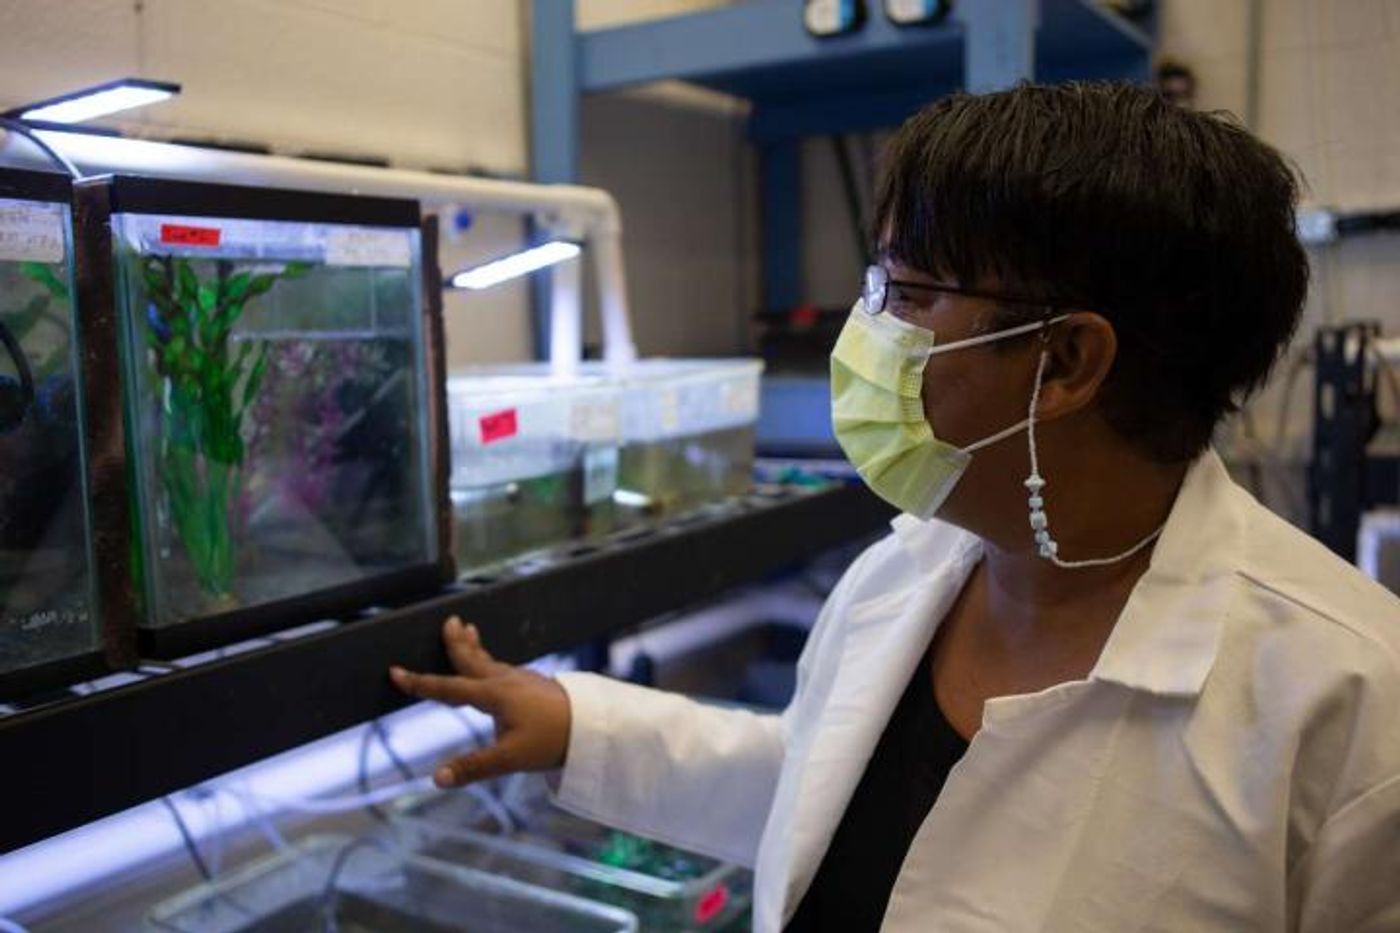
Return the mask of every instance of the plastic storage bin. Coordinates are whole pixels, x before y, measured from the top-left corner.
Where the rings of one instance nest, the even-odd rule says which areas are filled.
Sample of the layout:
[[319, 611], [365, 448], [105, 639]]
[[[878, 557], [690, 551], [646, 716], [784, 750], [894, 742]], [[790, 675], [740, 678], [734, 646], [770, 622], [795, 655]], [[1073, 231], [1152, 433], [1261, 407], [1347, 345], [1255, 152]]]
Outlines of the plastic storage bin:
[[447, 382], [452, 457], [451, 490], [454, 526], [454, 550], [460, 571], [469, 572], [564, 542], [604, 534], [614, 527], [622, 398], [617, 388], [597, 379], [565, 380], [480, 368], [458, 371]]
[[414, 202], [184, 183], [118, 176], [78, 185], [89, 229], [109, 227], [115, 266], [114, 288], [138, 560], [145, 648], [158, 655], [181, 653], [428, 590], [444, 578], [436, 463], [441, 428], [428, 377], [439, 297], [425, 295], [419, 208]]
[[42, 689], [99, 670], [101, 641], [94, 562], [87, 518], [88, 492], [76, 306], [73, 298], [74, 264], [69, 181], [65, 176], [0, 169], [0, 699]]
[[[667, 516], [745, 492], [752, 487], [762, 361], [737, 357], [733, 359], [647, 359], [617, 369], [593, 360], [580, 365], [580, 379], [610, 383], [621, 395], [621, 444], [615, 500], [624, 508], [616, 521], [629, 525], [633, 514]], [[517, 364], [493, 369], [498, 374], [546, 379], [546, 364]]]
[[283, 853], [254, 864], [213, 884], [204, 884], [156, 907], [148, 917], [153, 928], [181, 933], [321, 933], [332, 930], [342, 933], [523, 933], [629, 933], [636, 930], [636, 918], [623, 911], [458, 866], [398, 853], [387, 844], [332, 836], [311, 837]]
[[[619, 907], [637, 915], [643, 932], [718, 931], [747, 912], [752, 892], [752, 875], [742, 868], [637, 837], [567, 813], [549, 802], [544, 781], [536, 776], [521, 776], [505, 781], [504, 812], [494, 814], [468, 792], [434, 794], [400, 804], [394, 819], [405, 842], [432, 858], [514, 878]], [[511, 824], [503, 826], [501, 821], [507, 814]]]
[[671, 514], [745, 492], [751, 488], [762, 363], [757, 360], [656, 360], [636, 362], [619, 380], [623, 390], [623, 448], [619, 471], [618, 488], [635, 496], [624, 500], [637, 502], [656, 514]]

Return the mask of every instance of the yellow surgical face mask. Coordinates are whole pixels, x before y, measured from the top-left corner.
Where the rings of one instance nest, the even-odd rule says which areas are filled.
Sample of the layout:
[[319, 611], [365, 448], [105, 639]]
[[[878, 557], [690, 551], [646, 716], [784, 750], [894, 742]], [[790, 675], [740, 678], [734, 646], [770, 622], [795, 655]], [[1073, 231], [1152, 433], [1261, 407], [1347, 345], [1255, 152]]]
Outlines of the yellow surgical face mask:
[[924, 415], [922, 400], [923, 376], [928, 359], [935, 354], [963, 349], [1038, 331], [1063, 317], [940, 345], [934, 332], [906, 322], [888, 313], [869, 314], [858, 300], [842, 330], [831, 358], [832, 413], [835, 434], [844, 453], [873, 492], [900, 510], [924, 519], [932, 518], [946, 500], [970, 462], [974, 451], [1015, 435], [1029, 426], [1029, 418], [963, 448], [937, 438]]

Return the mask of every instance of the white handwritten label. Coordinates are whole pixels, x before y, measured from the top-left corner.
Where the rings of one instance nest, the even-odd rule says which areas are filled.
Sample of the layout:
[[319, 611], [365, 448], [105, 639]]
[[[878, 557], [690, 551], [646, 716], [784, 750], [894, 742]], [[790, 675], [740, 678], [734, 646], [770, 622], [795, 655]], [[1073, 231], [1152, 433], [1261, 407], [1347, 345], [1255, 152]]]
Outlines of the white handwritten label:
[[577, 400], [573, 406], [571, 416], [570, 435], [573, 440], [584, 442], [616, 442], [621, 432], [619, 407], [615, 402], [607, 401]]
[[680, 401], [675, 388], [665, 388], [658, 395], [658, 420], [662, 431], [668, 433], [678, 430], [681, 419]]
[[326, 264], [333, 266], [407, 267], [412, 265], [411, 232], [407, 230], [390, 230], [355, 228], [327, 230], [324, 255]]
[[65, 244], [62, 206], [55, 204], [43, 204], [5, 199], [0, 199], [0, 261], [28, 261], [46, 263], [62, 263], [65, 257]]

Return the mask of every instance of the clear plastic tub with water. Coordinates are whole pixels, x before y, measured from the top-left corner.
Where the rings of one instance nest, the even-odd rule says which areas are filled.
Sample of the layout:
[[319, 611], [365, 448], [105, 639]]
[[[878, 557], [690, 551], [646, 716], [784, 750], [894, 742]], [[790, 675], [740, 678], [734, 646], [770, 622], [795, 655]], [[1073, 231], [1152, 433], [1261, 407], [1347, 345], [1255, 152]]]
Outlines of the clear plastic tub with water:
[[[579, 380], [600, 382], [612, 386], [619, 396], [621, 446], [614, 499], [621, 507], [615, 521], [620, 525], [632, 524], [634, 517], [666, 517], [749, 491], [752, 487], [762, 362], [755, 359], [655, 359], [616, 366], [592, 360], [579, 365]], [[548, 364], [515, 364], [492, 368], [496, 378], [514, 377], [548, 380]]]
[[616, 377], [623, 391], [623, 449], [620, 462], [618, 484], [625, 500], [636, 503], [656, 514], [673, 514], [746, 492], [752, 487], [761, 361], [748, 359], [682, 360], [655, 359], [636, 362], [623, 374]]
[[399, 803], [394, 820], [405, 843], [435, 859], [517, 879], [622, 908], [636, 915], [643, 933], [680, 933], [721, 930], [748, 913], [752, 890], [752, 874], [744, 869], [617, 830], [566, 812], [550, 802], [544, 779], [537, 775], [520, 775], [503, 782], [502, 806], [487, 808], [476, 794], [465, 792], [437, 793]]
[[476, 933], [629, 933], [637, 929], [636, 917], [624, 911], [528, 884], [401, 851], [387, 840], [316, 835], [211, 884], [204, 884], [155, 907], [148, 918], [151, 928], [178, 933]]
[[522, 555], [575, 540], [599, 537], [614, 528], [622, 400], [617, 388], [597, 379], [556, 379], [546, 375], [511, 374], [485, 367], [458, 371], [447, 381], [452, 458], [451, 489], [454, 518], [454, 553], [462, 572], [482, 569]]

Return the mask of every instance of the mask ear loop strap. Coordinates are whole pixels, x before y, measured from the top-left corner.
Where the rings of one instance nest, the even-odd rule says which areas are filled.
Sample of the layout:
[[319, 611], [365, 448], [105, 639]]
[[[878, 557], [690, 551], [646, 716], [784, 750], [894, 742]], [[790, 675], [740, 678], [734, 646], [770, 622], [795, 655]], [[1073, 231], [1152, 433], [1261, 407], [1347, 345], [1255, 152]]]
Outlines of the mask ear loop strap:
[[1049, 531], [1048, 515], [1045, 510], [1043, 492], [1047, 481], [1040, 475], [1035, 429], [1041, 387], [1049, 356], [1049, 326], [1057, 321], [1046, 321], [1041, 332], [1042, 346], [1028, 416], [1029, 425], [1027, 431], [1031, 472], [1024, 484], [1028, 491], [1029, 520], [1039, 555], [1061, 569], [1074, 569], [1111, 565], [1128, 559], [1153, 543], [1161, 534], [1165, 526], [1160, 526], [1125, 551], [1110, 557], [1071, 561], [1061, 559], [1058, 555], [1058, 545]]

